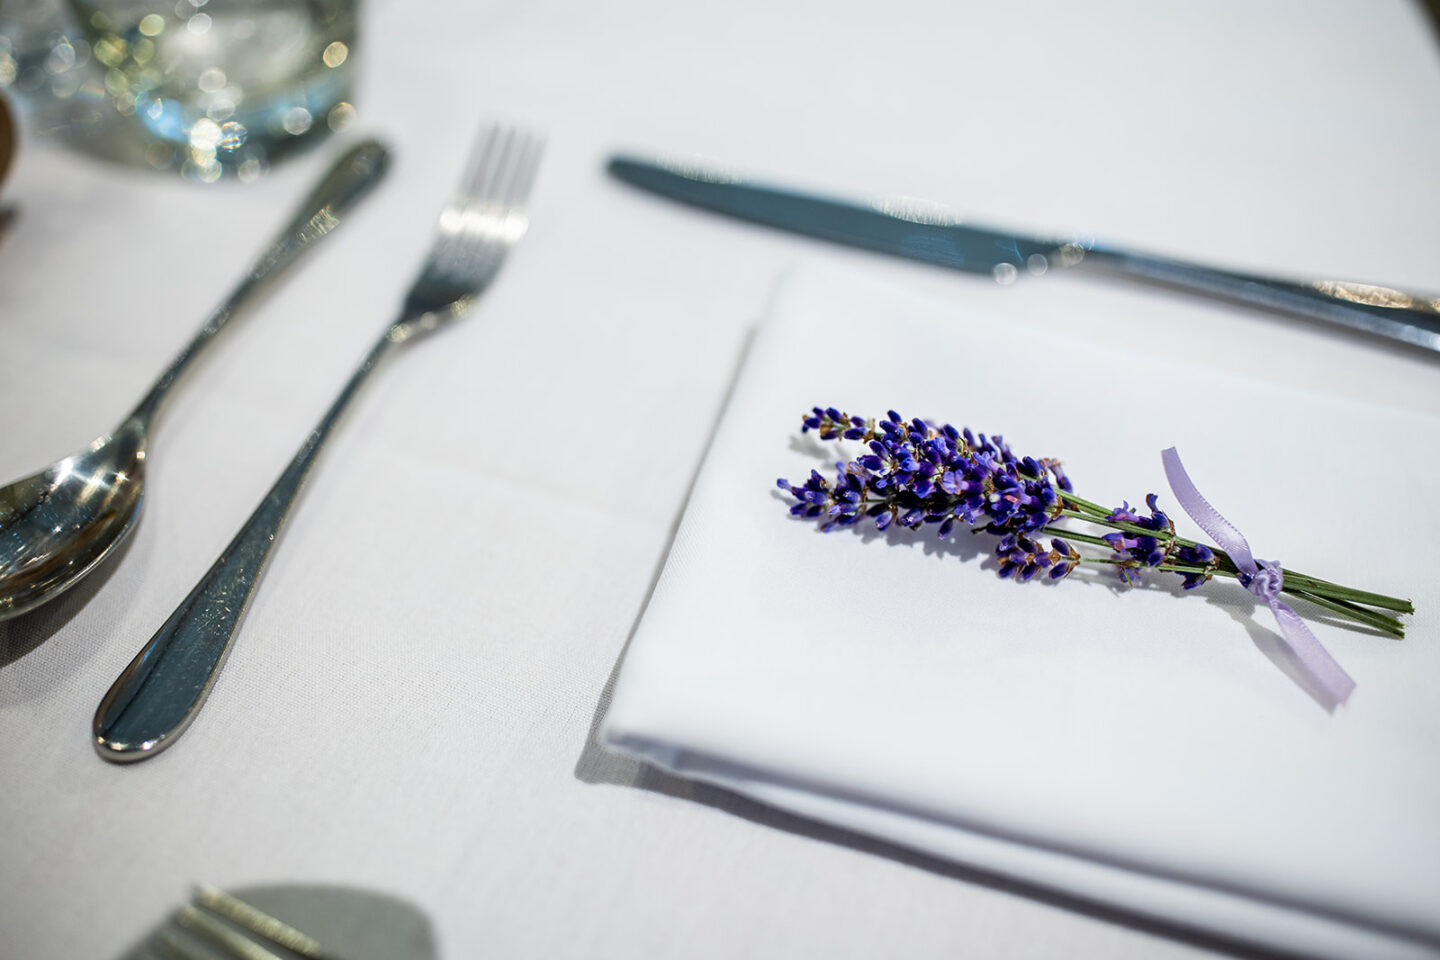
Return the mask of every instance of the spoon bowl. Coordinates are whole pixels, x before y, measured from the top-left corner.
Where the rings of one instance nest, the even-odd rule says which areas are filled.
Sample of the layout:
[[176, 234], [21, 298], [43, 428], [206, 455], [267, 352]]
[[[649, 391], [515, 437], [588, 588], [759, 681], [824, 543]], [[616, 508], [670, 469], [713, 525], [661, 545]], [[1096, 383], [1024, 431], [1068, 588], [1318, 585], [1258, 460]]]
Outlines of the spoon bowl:
[[132, 530], [143, 502], [143, 476], [147, 437], [143, 420], [131, 416], [114, 432], [100, 438], [84, 450], [65, 458], [32, 475], [0, 487], [0, 620], [19, 615], [59, 595], [95, 568]]

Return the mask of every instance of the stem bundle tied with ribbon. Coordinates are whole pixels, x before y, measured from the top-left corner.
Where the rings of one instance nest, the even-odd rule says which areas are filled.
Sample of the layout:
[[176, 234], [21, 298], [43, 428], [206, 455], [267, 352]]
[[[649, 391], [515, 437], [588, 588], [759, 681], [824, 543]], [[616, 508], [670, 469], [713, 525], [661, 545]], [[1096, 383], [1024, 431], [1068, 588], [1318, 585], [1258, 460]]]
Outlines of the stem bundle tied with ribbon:
[[[1356, 684], [1320, 643], [1294, 608], [1280, 598], [1282, 594], [1309, 602], [1342, 619], [1397, 638], [1404, 637], [1404, 624], [1394, 615], [1414, 613], [1410, 601], [1344, 586], [1282, 568], [1279, 563], [1255, 559], [1244, 536], [1199, 493], [1172, 447], [1161, 454], [1166, 475], [1180, 505], [1213, 541], [1212, 546], [1180, 537], [1152, 493], [1142, 511], [1127, 504], [1110, 509], [1079, 497], [1057, 460], [1016, 456], [1002, 438], [903, 417], [893, 410], [880, 420], [849, 416], [835, 408], [816, 408], [802, 417], [802, 432], [816, 431], [822, 440], [850, 440], [865, 444], [865, 452], [838, 464], [833, 482], [816, 471], [799, 483], [780, 479], [777, 484], [796, 499], [791, 515], [817, 519], [826, 531], [856, 524], [867, 517], [882, 531], [893, 525], [917, 530], [932, 524], [939, 538], [949, 537], [958, 523], [999, 536], [995, 552], [999, 576], [1020, 581], [1063, 578], [1082, 565], [1108, 565], [1128, 584], [1139, 583], [1143, 571], [1180, 575], [1184, 589], [1193, 589], [1217, 577], [1233, 579], [1269, 607], [1298, 664], [1330, 704], [1344, 703]], [[1080, 548], [1104, 548], [1105, 556], [1086, 555]], [[1079, 522], [1108, 531], [1103, 533], [1074, 528]]]

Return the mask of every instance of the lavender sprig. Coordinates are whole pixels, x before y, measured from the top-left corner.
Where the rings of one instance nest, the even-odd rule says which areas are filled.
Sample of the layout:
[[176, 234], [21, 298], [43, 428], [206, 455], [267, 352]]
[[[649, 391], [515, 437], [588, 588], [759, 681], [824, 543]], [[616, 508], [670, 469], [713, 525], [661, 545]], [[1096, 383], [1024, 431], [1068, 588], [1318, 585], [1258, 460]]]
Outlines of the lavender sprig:
[[[1180, 537], [1152, 493], [1142, 511], [1125, 502], [1111, 509], [1077, 496], [1058, 460], [1015, 455], [1000, 435], [989, 436], [916, 418], [908, 421], [892, 409], [880, 420], [851, 416], [835, 408], [816, 408], [802, 417], [802, 434], [814, 430], [822, 440], [847, 440], [862, 443], [864, 452], [839, 464], [833, 482], [815, 470], [799, 484], [780, 478], [778, 486], [796, 498], [790, 514], [818, 520], [826, 532], [871, 519], [879, 531], [898, 526], [917, 531], [931, 525], [940, 539], [949, 538], [959, 523], [1000, 537], [995, 549], [998, 576], [1022, 582], [1037, 578], [1061, 580], [1083, 564], [1108, 564], [1126, 584], [1139, 584], [1145, 572], [1178, 574], [1185, 590], [1195, 589], [1217, 576], [1247, 581], [1248, 577], [1220, 548]], [[1404, 624], [1388, 612], [1414, 613], [1410, 601], [1347, 587], [1284, 569], [1284, 592], [1311, 601], [1335, 614], [1398, 638], [1404, 636]], [[1105, 556], [1084, 556], [1075, 545], [1105, 549]], [[1074, 523], [1090, 524], [1108, 532], [1074, 529]]]

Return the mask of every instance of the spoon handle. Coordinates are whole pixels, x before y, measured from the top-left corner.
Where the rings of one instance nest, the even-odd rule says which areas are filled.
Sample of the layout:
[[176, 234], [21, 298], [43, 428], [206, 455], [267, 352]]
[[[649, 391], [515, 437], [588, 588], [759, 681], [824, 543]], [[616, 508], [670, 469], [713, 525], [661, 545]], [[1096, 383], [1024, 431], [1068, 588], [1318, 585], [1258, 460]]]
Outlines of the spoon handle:
[[397, 324], [377, 342], [264, 499], [211, 568], [112, 685], [100, 703], [92, 725], [95, 748], [104, 759], [119, 762], [142, 760], [161, 751], [183, 732], [198, 711], [216, 679], [279, 534], [322, 445], [365, 380], [384, 356], [406, 338]]
[[169, 389], [205, 346], [251, 298], [281, 274], [318, 241], [334, 230], [350, 212], [383, 178], [389, 167], [390, 151], [378, 141], [366, 140], [347, 151], [335, 162], [322, 180], [297, 207], [290, 221], [271, 241], [245, 276], [207, 319], [195, 336], [170, 363], [132, 414], [148, 423]]

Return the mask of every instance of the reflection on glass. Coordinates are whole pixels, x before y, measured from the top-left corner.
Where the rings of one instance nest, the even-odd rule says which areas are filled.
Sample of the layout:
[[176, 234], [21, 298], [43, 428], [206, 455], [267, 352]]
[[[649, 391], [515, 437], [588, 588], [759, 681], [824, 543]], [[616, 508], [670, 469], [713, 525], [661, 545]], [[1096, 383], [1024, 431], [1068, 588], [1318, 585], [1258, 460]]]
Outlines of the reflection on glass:
[[[65, 133], [73, 140], [121, 140], [126, 133], [139, 145], [82, 143], [96, 152], [178, 170], [193, 179], [208, 183], [228, 173], [250, 180], [295, 145], [347, 125], [355, 116], [349, 93], [356, 29], [356, 0], [68, 0], [74, 22], [31, 23], [23, 44], [18, 31], [0, 22], [0, 83], [24, 95], [69, 102], [69, 110], [39, 109], [41, 132]], [[34, 11], [43, 5], [39, 0], [7, 0], [1, 16], [18, 6]]]

